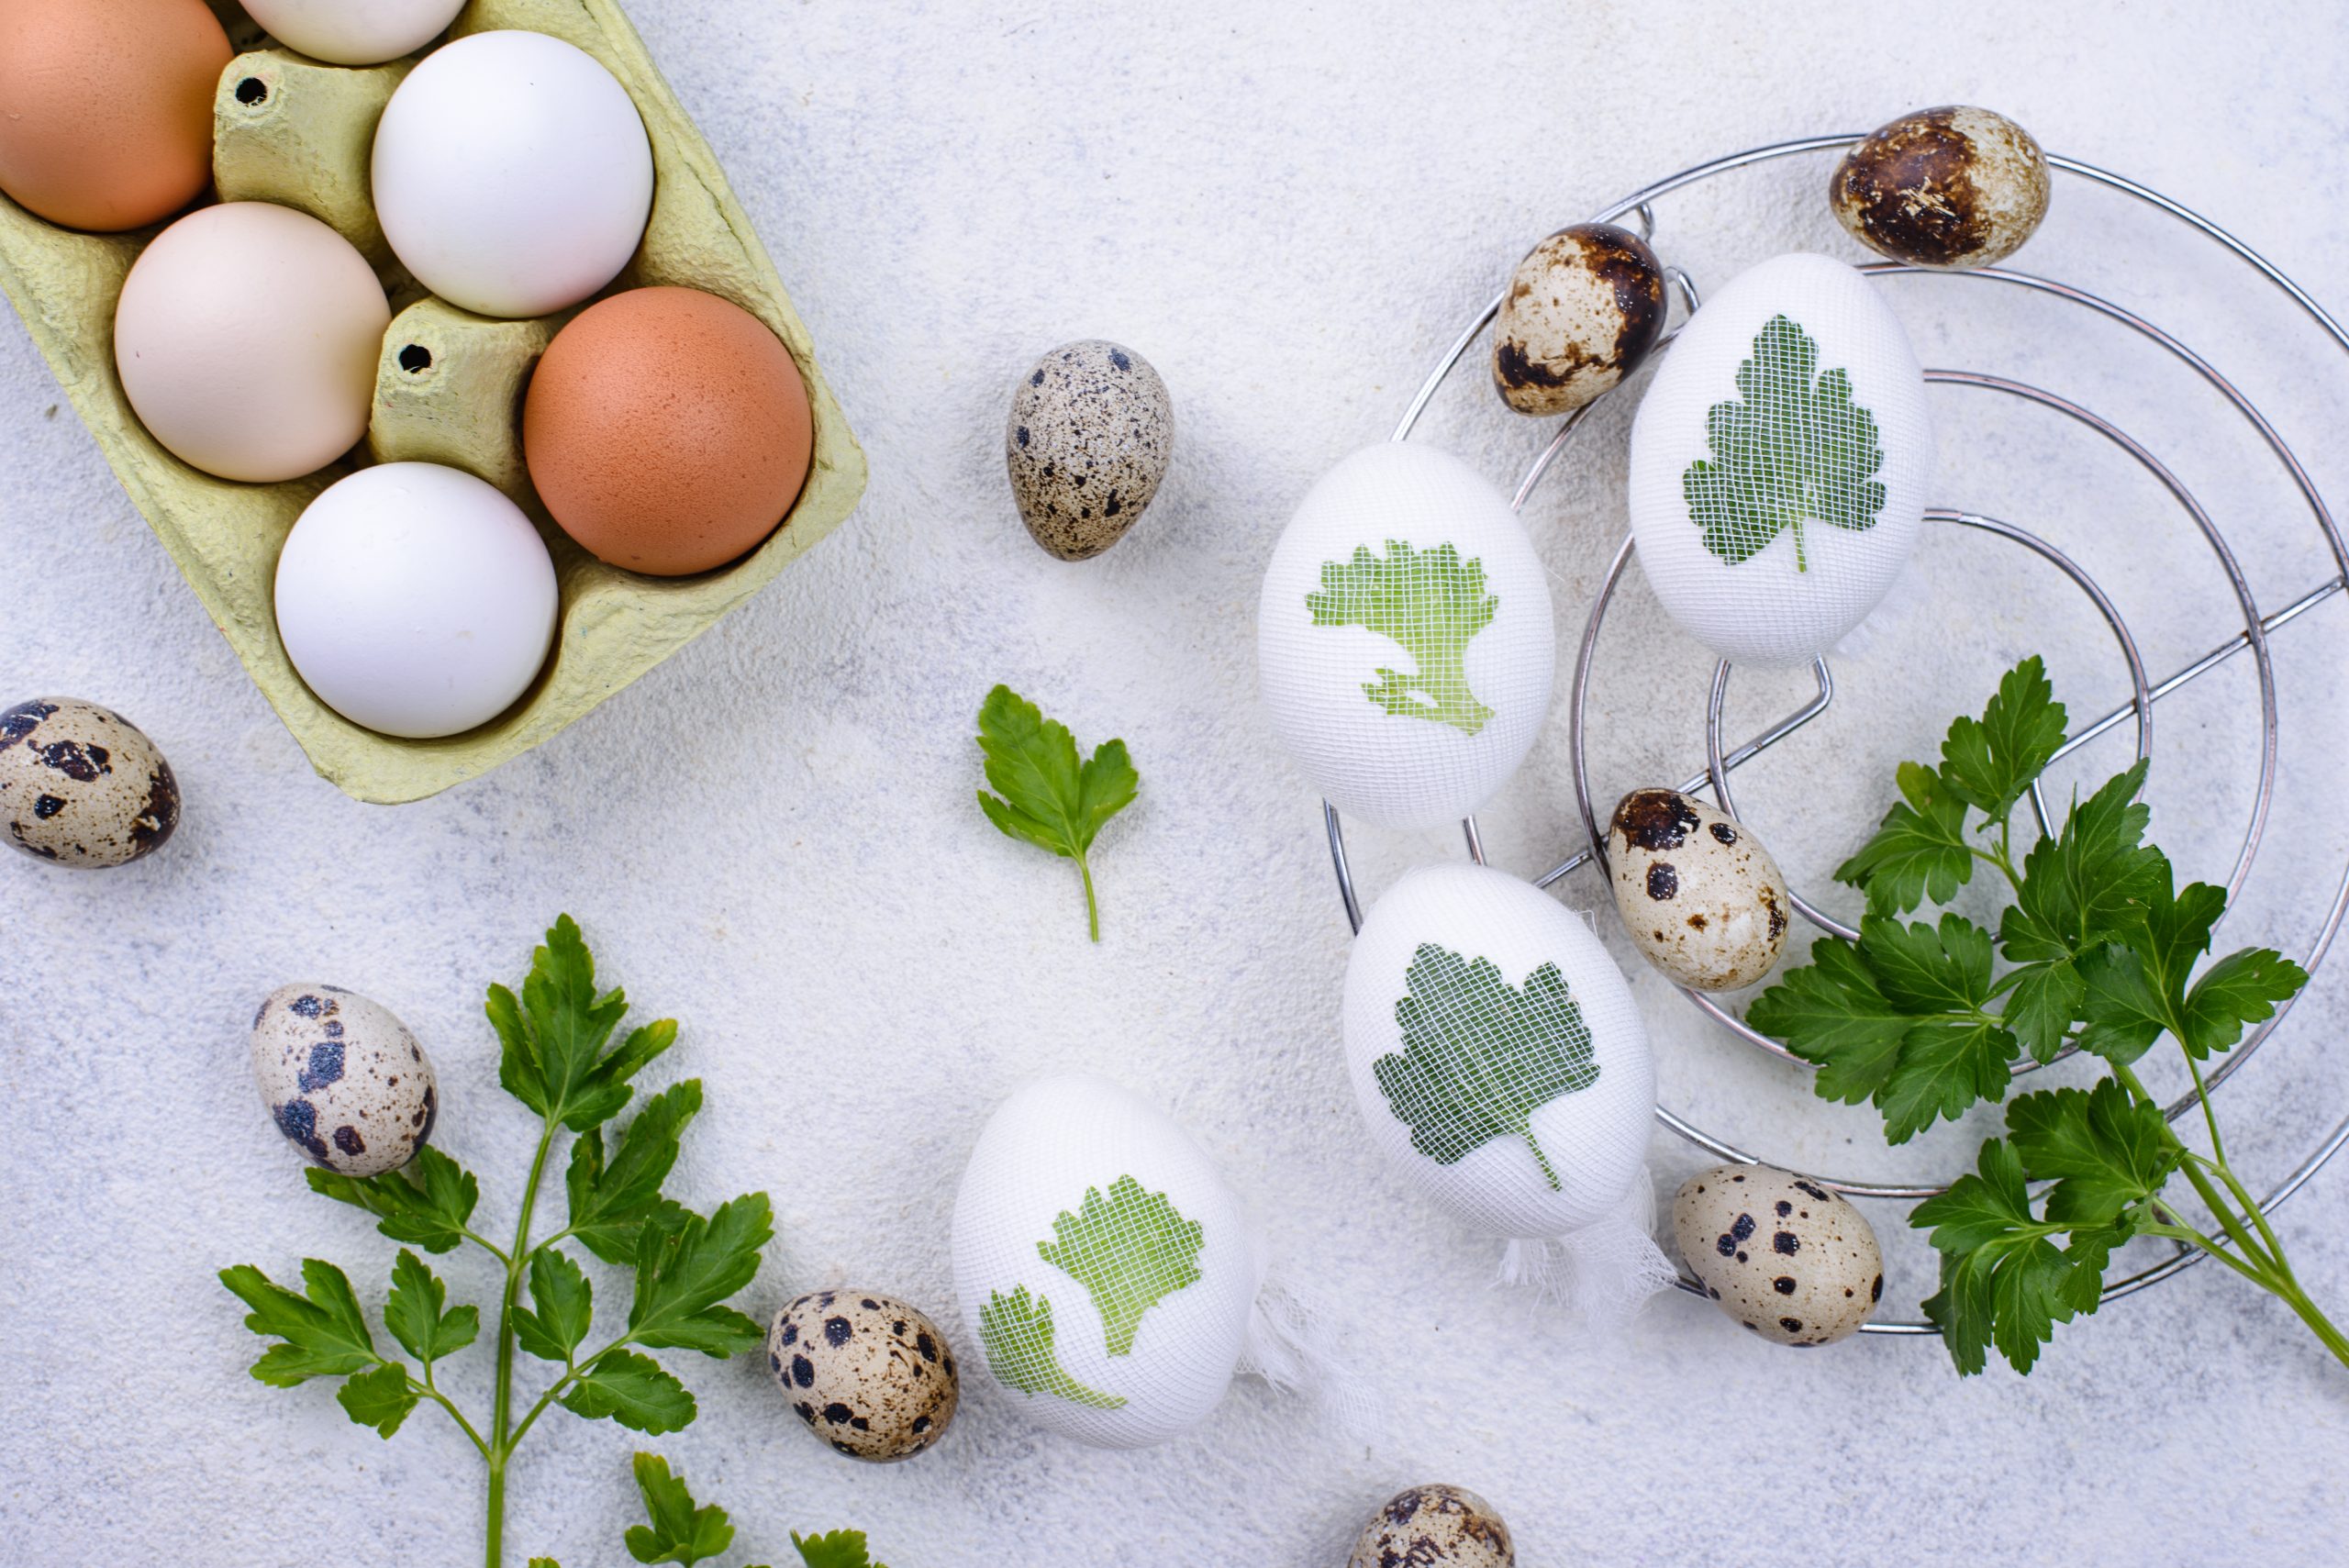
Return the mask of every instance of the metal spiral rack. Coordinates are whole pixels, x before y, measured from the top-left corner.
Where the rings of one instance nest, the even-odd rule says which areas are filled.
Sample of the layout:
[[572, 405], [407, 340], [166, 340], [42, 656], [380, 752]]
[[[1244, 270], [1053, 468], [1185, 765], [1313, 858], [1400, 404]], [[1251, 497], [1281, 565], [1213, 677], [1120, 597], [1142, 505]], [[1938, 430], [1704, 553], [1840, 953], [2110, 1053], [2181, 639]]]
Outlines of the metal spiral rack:
[[[2231, 906], [2250, 874], [2266, 823], [2275, 784], [2279, 717], [2268, 635], [2349, 586], [2349, 545], [2301, 462], [2258, 407], [2207, 361], [2163, 329], [2107, 299], [2051, 279], [1998, 268], [1931, 273], [2033, 292], [2092, 312], [2163, 349], [2223, 397], [2257, 435], [2307, 506], [2332, 557], [2336, 573], [2273, 612], [2263, 613], [2229, 544], [2202, 505], [2154, 454], [2108, 420], [2067, 399], [2019, 381], [1959, 370], [1927, 370], [1927, 383], [1998, 393], [2062, 415], [2110, 442], [2148, 473], [2191, 517], [2224, 573], [2243, 617], [2243, 630], [2165, 677], [2149, 676], [2126, 621], [2093, 578], [2055, 546], [2010, 523], [1965, 511], [1932, 508], [1926, 519], [1979, 530], [2017, 544], [2055, 567], [2085, 595], [2112, 632], [2129, 673], [2132, 697], [2067, 738], [2057, 758], [2133, 719], [2138, 758], [2149, 756], [2155, 704], [2246, 650], [2254, 662], [2263, 719], [2258, 779], [2250, 817], [2226, 889]], [[1835, 696], [1832, 674], [1824, 658], [1812, 661], [1817, 692], [1804, 706], [1739, 746], [1725, 745], [1722, 719], [1732, 666], [1717, 662], [1707, 706], [1707, 765], [1676, 786], [1685, 793], [1708, 788], [1720, 809], [1739, 819], [1731, 774], [1826, 711]], [[1573, 782], [1587, 843], [1533, 880], [1544, 889], [1594, 860], [1604, 865], [1605, 839], [1591, 799], [1586, 751], [1587, 699], [1593, 656], [1609, 606], [1634, 551], [1629, 536], [1615, 553], [1582, 633], [1571, 688]], [[2073, 159], [2048, 155], [2052, 169], [2137, 200], [2214, 241], [2280, 291], [2345, 353], [2349, 333], [2307, 292], [2247, 244], [2188, 207], [2124, 177]], [[1846, 150], [1860, 136], [1844, 134], [1801, 139], [1749, 150], [1690, 168], [1627, 196], [1593, 216], [1593, 222], [1633, 221], [1653, 239], [1655, 200], [1714, 176], [1782, 159]], [[1391, 439], [1407, 439], [1439, 390], [1502, 308], [1503, 295], [1486, 305], [1447, 350], [1409, 404]], [[1594, 408], [1596, 401], [1566, 417], [1516, 485], [1511, 508], [1521, 509]], [[2346, 1117], [2260, 1203], [2266, 1211], [2288, 1198], [2349, 1142]], [[1683, 1140], [1723, 1161], [1759, 1164], [1764, 1160], [1660, 1106], [1657, 1119]], [[2170, 1256], [2104, 1287], [2106, 1301], [2132, 1294], [2202, 1261], [2203, 1253], [2176, 1243]], [[1686, 990], [1691, 1003], [1747, 1044], [1809, 1070], [1811, 1065], [1751, 1028], [1709, 995]], [[1946, 1184], [1902, 1184], [1817, 1175], [1811, 1178], [1852, 1197], [1910, 1201], [1933, 1196]], [[1325, 802], [1324, 817], [1339, 891], [1352, 928], [1363, 925], [1339, 814]], [[2244, 1037], [2206, 1079], [2212, 1093], [2234, 1074], [2285, 1020], [2288, 1001]], [[2349, 868], [2300, 965], [2313, 975], [2349, 913]], [[1803, 918], [1823, 932], [1849, 938], [1857, 932], [1797, 894], [1791, 900]], [[1676, 265], [1664, 267], [1667, 281], [1692, 316], [1700, 302], [1695, 280]], [[1870, 1321], [1863, 1333], [1937, 1336], [1937, 1327], [1925, 1321]], [[1886, 279], [1927, 271], [1896, 262], [1876, 262], [1859, 270]], [[1474, 817], [1462, 823], [1468, 854], [1481, 865], [1486, 855]], [[2035, 784], [2029, 798], [2043, 833], [2052, 826], [2046, 800]], [[2174, 1123], [2198, 1104], [2188, 1095], [2164, 1108]], [[2026, 1058], [2011, 1069], [2020, 1077], [2041, 1065]], [[1680, 1288], [1701, 1296], [1703, 1288], [1684, 1275]]]

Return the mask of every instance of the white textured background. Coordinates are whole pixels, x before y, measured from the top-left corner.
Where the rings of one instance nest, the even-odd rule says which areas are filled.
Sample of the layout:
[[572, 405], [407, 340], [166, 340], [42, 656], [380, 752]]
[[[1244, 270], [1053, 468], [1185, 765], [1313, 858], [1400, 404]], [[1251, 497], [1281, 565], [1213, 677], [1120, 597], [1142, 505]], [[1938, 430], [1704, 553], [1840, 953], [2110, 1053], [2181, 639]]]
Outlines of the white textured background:
[[[947, 1214], [963, 1158], [995, 1099], [1035, 1070], [1096, 1067], [1170, 1106], [1250, 1195], [1290, 1272], [1341, 1304], [1393, 1418], [1375, 1446], [1347, 1447], [1252, 1385], [1190, 1440], [1142, 1454], [1097, 1454], [1030, 1433], [996, 1389], [974, 1386], [951, 1440], [910, 1466], [858, 1469], [808, 1440], [753, 1362], [685, 1365], [703, 1418], [657, 1445], [739, 1520], [744, 1558], [782, 1560], [786, 1529], [856, 1522], [893, 1564], [1337, 1563], [1370, 1507], [1404, 1484], [1444, 1478], [1484, 1491], [1515, 1526], [1526, 1563], [2314, 1562], [2341, 1549], [2349, 1382], [2279, 1307], [2208, 1267], [2064, 1332], [2036, 1375], [1956, 1381], [1933, 1345], [1876, 1338], [1803, 1356], [1760, 1346], [1698, 1301], [1664, 1299], [1622, 1345], [1591, 1349], [1531, 1305], [1485, 1289], [1493, 1255], [1404, 1193], [1359, 1136], [1334, 1032], [1346, 940], [1308, 795], [1254, 707], [1252, 606], [1275, 531], [1319, 469], [1386, 431], [1427, 366], [1531, 241], [1652, 177], [1733, 149], [1958, 99], [2010, 111], [2054, 150], [2121, 169], [2210, 212], [2336, 305], [2349, 305], [2343, 30], [2330, 4], [1727, 7], [1616, 4], [1051, 6], [638, 0], [636, 18], [761, 226], [873, 461], [861, 514], [754, 604], [550, 745], [469, 788], [396, 810], [356, 806], [314, 778], [122, 494], [17, 328], [0, 329], [0, 697], [64, 692], [119, 706], [168, 750], [188, 811], [166, 853], [108, 876], [0, 863], [0, 1538], [23, 1563], [442, 1564], [475, 1558], [479, 1480], [470, 1450], [429, 1411], [389, 1444], [345, 1421], [325, 1388], [264, 1389], [217, 1267], [337, 1257], [379, 1298], [390, 1250], [356, 1214], [310, 1196], [250, 1087], [242, 1028], [259, 995], [292, 978], [340, 982], [389, 1004], [429, 1042], [445, 1091], [440, 1144], [481, 1173], [502, 1227], [527, 1122], [496, 1090], [481, 986], [518, 976], [535, 933], [561, 908], [582, 918], [612, 979], [685, 1032], [654, 1078], [698, 1073], [710, 1094], [677, 1184], [698, 1202], [763, 1186], [781, 1226], [750, 1307], [825, 1282], [896, 1290], [948, 1318]], [[1846, 659], [1832, 715], [1742, 776], [1739, 804], [1813, 891], [1882, 808], [1887, 774], [2019, 654], [2042, 648], [2082, 717], [2124, 690], [2110, 644], [2067, 586], [1994, 541], [1931, 530], [1913, 575]], [[1926, 361], [2035, 377], [2143, 434], [2209, 501], [2270, 607], [2330, 573], [2304, 511], [2216, 399], [2113, 328], [1977, 283], [1887, 284]], [[2046, 414], [1944, 390], [1936, 496], [2042, 528], [2107, 581], [2161, 671], [2224, 636], [2232, 604], [2182, 516], [2143, 475]], [[2349, 367], [2211, 247], [2071, 181], [2021, 265], [2098, 286], [2171, 326], [2274, 407], [2321, 482], [2349, 496]], [[1056, 341], [1113, 335], [1152, 359], [1177, 399], [1177, 469], [1130, 539], [1088, 566], [1045, 559], [1011, 511], [997, 444], [1013, 377]], [[1032, 694], [1089, 740], [1125, 735], [1146, 783], [1099, 854], [1107, 941], [1085, 945], [1070, 868], [993, 834], [974, 806], [973, 711], [996, 679]], [[2336, 805], [2349, 619], [2336, 602], [2277, 638], [2284, 730], [2270, 847], [2228, 932], [2305, 946], [2349, 847]], [[1713, 1033], [1642, 972], [1666, 1096], [1727, 1133], [1831, 1174], [1945, 1173], [1981, 1129], [1885, 1151], [1872, 1114], [1817, 1105], [1796, 1074]], [[1594, 771], [1602, 797], [1698, 762], [1707, 663], [1631, 582], [1594, 683]], [[2247, 662], [2160, 708], [2155, 831], [2191, 873], [2223, 876], [2249, 806], [2258, 729]], [[2349, 1106], [2341, 969], [2226, 1093], [2239, 1163], [2278, 1176]], [[630, 1435], [556, 1414], [518, 1461], [508, 1539], [578, 1567], [620, 1562]], [[1854, 256], [1825, 217], [1817, 159], [1746, 174], [1665, 204], [1658, 248], [1708, 283], [1794, 244]], [[1571, 639], [1620, 528], [1622, 407], [1604, 414], [1528, 512]], [[1575, 840], [1562, 714], [1486, 828], [1497, 862], [1532, 871]], [[2348, 1168], [2322, 1175], [2279, 1222], [2313, 1294], [2349, 1309]], [[1507, 480], [1538, 446], [1469, 373], [1443, 395], [1427, 431]], [[1357, 864], [1369, 889], [1456, 842], [1362, 835]], [[1794, 704], [1800, 682], [1738, 681], [1730, 722], [1742, 735]], [[1925, 1284], [1923, 1250], [1881, 1208], [1896, 1307]], [[475, 1350], [451, 1380], [478, 1405], [489, 1355]], [[2081, 760], [2090, 781], [2121, 763], [2120, 738]], [[1696, 1162], [1659, 1138], [1665, 1190]]]

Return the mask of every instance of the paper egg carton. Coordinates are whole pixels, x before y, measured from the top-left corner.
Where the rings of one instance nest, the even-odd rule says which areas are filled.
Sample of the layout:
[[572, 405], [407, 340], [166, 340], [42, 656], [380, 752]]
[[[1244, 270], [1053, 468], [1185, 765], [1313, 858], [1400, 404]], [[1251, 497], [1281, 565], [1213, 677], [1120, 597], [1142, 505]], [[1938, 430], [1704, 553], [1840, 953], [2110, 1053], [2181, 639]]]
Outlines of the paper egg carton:
[[[389, 804], [422, 798], [484, 773], [543, 742], [714, 624], [841, 523], [859, 502], [867, 463], [823, 375], [807, 332], [721, 170], [615, 0], [472, 0], [450, 36], [515, 28], [553, 35], [595, 56], [628, 89], [650, 133], [657, 180], [651, 218], [639, 252], [606, 293], [663, 284], [703, 289], [746, 308], [778, 334], [806, 381], [814, 419], [814, 456], [806, 485], [781, 527], [750, 555], [719, 571], [675, 580], [644, 577], [599, 562], [556, 528], [530, 486], [519, 443], [520, 398], [537, 358], [573, 311], [525, 321], [484, 319], [430, 296], [393, 260], [369, 200], [368, 167], [376, 117], [416, 59], [361, 69], [326, 65], [273, 46], [236, 5], [214, 2], [239, 53], [223, 74], [215, 104], [217, 182], [222, 200], [266, 200], [308, 212], [344, 234], [379, 270], [395, 314], [383, 345], [367, 447], [304, 479], [264, 486], [225, 481], [193, 469], [164, 450], [136, 418], [117, 375], [111, 337], [116, 301], [131, 263], [161, 227], [107, 236], [56, 228], [0, 196], [0, 283], [131, 497], [317, 772], [356, 799]], [[508, 493], [535, 520], [552, 555], [562, 595], [558, 634], [540, 675], [519, 701], [494, 721], [455, 737], [411, 741], [381, 735], [348, 722], [312, 695], [278, 639], [272, 595], [278, 550], [288, 531], [315, 495], [370, 460], [437, 462], [473, 473]]]

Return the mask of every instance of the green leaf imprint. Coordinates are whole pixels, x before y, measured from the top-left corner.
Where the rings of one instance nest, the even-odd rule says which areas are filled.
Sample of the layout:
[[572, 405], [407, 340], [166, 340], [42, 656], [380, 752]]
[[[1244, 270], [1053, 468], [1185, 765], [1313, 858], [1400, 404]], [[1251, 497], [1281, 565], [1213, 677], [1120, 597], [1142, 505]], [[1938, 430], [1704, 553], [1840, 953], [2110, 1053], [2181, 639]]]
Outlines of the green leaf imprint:
[[1554, 962], [1533, 970], [1521, 989], [1508, 986], [1489, 959], [1468, 961], [1433, 942], [1419, 945], [1406, 975], [1408, 993], [1394, 1009], [1406, 1049], [1376, 1060], [1373, 1074], [1397, 1118], [1410, 1127], [1413, 1148], [1444, 1164], [1453, 1164], [1496, 1138], [1523, 1137], [1553, 1190], [1562, 1190], [1558, 1176], [1530, 1129], [1530, 1114], [1555, 1098], [1587, 1087], [1600, 1076], [1588, 1029]]
[[994, 1291], [981, 1315], [981, 1340], [990, 1367], [1003, 1385], [1030, 1395], [1047, 1393], [1077, 1404], [1102, 1409], [1117, 1409], [1128, 1403], [1124, 1397], [1097, 1390], [1078, 1382], [1061, 1366], [1056, 1356], [1050, 1299], [1033, 1296], [1021, 1284], [1008, 1296]]
[[1417, 662], [1415, 674], [1380, 666], [1377, 680], [1362, 687], [1372, 702], [1391, 714], [1448, 724], [1474, 737], [1495, 713], [1477, 699], [1468, 686], [1464, 662], [1468, 643], [1493, 622], [1498, 597], [1488, 594], [1480, 560], [1463, 560], [1449, 541], [1422, 552], [1405, 540], [1389, 539], [1384, 558], [1358, 545], [1350, 562], [1323, 562], [1320, 590], [1306, 596], [1315, 627], [1358, 626], [1398, 643]]
[[1707, 417], [1707, 437], [1714, 458], [1695, 460], [1683, 473], [1683, 494], [1707, 549], [1731, 566], [1756, 555], [1785, 529], [1793, 531], [1798, 572], [1808, 570], [1801, 527], [1809, 519], [1855, 531], [1873, 528], [1886, 500], [1886, 486], [1873, 477], [1885, 461], [1874, 415], [1854, 403], [1848, 373], [1840, 367], [1819, 376], [1819, 347], [1798, 324], [1780, 314], [1764, 326], [1734, 377], [1741, 399], [1713, 405]]
[[1105, 1326], [1108, 1355], [1130, 1355], [1142, 1315], [1161, 1299], [1201, 1280], [1197, 1261], [1203, 1247], [1202, 1225], [1184, 1218], [1164, 1194], [1149, 1194], [1134, 1177], [1126, 1174], [1112, 1184], [1106, 1200], [1098, 1188], [1087, 1188], [1077, 1214], [1063, 1211], [1053, 1220], [1055, 1241], [1037, 1243], [1040, 1256], [1085, 1286]]

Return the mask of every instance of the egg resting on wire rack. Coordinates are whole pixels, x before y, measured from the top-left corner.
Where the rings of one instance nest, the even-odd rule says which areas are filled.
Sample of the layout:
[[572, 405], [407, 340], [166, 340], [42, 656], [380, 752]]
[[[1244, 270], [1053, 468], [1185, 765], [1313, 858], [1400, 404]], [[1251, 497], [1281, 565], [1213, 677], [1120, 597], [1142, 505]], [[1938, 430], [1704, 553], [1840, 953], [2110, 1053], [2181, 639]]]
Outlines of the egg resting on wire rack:
[[1829, 651], [1873, 611], [1902, 570], [1919, 532], [1934, 451], [1921, 373], [1902, 326], [1862, 273], [1827, 257], [1797, 253], [1765, 261], [1720, 288], [1676, 337], [1640, 405], [1631, 437], [1628, 500], [1640, 565], [1664, 607], [1683, 628], [1723, 659], [1764, 666], [1798, 665]]
[[1468, 1229], [1508, 1241], [1501, 1267], [1505, 1281], [1553, 1286], [1598, 1328], [1614, 1326], [1674, 1276], [1650, 1233], [1653, 1195], [1644, 1162], [1656, 1099], [1645, 1028], [1623, 976], [1593, 932], [1552, 897], [1512, 875], [1472, 863], [1423, 866], [1401, 878], [1372, 908], [1352, 949], [1344, 988], [1342, 1036], [1359, 1108], [1374, 1143], [1415, 1188]]
[[1505, 497], [1464, 462], [1421, 442], [1386, 442], [1341, 460], [1307, 495], [1278, 541], [1264, 580], [1259, 616], [1260, 690], [1275, 728], [1311, 784], [1342, 813], [1396, 828], [1427, 828], [1474, 813], [1522, 762], [1548, 710], [1555, 662], [1553, 613], [1543, 567]]

